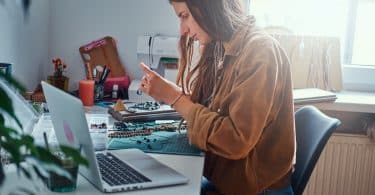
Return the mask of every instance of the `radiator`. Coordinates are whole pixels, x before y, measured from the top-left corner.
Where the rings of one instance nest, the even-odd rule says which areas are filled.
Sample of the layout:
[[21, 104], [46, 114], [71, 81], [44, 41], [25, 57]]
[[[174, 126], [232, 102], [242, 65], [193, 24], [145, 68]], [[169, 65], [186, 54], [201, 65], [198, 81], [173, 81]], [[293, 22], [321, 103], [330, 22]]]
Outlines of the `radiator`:
[[305, 189], [304, 195], [375, 195], [375, 142], [370, 140], [369, 136], [361, 135], [339, 134], [333, 134], [322, 153]]

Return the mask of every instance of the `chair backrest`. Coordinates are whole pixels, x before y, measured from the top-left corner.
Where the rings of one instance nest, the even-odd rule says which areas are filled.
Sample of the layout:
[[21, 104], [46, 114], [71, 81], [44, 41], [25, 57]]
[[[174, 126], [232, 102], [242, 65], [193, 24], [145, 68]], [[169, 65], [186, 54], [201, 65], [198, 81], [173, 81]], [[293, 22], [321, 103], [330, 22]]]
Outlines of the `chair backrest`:
[[297, 144], [296, 163], [294, 172], [292, 176], [292, 186], [295, 194], [298, 195], [302, 194], [307, 183], [318, 160], [321, 153], [329, 138], [333, 132], [341, 123], [338, 119], [329, 117], [316, 108], [312, 106], [306, 106], [299, 109], [295, 112], [296, 138]]

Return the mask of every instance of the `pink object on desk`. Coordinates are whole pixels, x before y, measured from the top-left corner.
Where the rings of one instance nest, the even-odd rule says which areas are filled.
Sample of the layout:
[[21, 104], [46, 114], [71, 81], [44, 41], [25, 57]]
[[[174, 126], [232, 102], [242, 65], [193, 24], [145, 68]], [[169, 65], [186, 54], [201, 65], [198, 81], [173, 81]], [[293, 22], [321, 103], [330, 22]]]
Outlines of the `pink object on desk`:
[[80, 80], [79, 83], [79, 96], [84, 106], [90, 106], [94, 105], [94, 84], [95, 84], [93, 80]]
[[125, 76], [117, 77], [115, 77], [107, 78], [104, 84], [104, 92], [107, 93], [111, 93], [114, 84], [117, 84], [119, 89], [125, 88], [123, 89], [128, 89], [128, 88], [130, 84], [130, 79], [128, 75]]

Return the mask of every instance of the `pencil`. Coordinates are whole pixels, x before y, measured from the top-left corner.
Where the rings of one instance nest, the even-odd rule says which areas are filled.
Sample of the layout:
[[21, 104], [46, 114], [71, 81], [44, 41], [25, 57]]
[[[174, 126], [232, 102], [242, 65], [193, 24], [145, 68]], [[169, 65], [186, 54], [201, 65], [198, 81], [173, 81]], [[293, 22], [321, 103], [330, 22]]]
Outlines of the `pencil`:
[[48, 149], [46, 150], [50, 150], [49, 147], [47, 136], [46, 132], [43, 132], [43, 136], [46, 148]]
[[86, 76], [88, 80], [93, 80], [93, 78], [91, 66], [89, 62], [86, 62], [85, 66], [86, 65], [87, 72], [86, 73], [87, 75]]

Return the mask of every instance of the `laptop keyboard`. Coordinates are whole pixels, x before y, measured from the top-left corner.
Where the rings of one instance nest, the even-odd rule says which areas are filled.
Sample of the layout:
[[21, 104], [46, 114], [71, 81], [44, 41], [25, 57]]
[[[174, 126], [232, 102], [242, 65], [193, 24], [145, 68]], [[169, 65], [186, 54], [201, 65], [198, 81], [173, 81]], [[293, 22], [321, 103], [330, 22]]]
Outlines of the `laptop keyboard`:
[[99, 166], [100, 171], [103, 179], [106, 182], [111, 186], [123, 185], [130, 184], [138, 183], [151, 182], [151, 180], [145, 176], [138, 172], [122, 161], [113, 155], [109, 153], [105, 154], [101, 153], [97, 153], [96, 156]]

